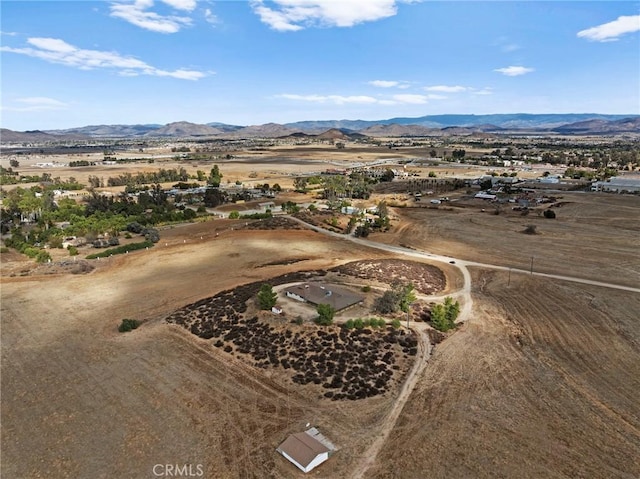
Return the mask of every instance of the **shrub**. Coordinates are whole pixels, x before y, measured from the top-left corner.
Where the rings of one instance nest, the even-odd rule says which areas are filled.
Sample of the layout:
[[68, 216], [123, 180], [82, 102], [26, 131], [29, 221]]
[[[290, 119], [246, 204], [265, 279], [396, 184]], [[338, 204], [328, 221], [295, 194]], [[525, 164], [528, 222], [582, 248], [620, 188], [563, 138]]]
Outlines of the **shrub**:
[[49, 253], [47, 251], [41, 250], [36, 254], [36, 261], [39, 263], [43, 263], [51, 261], [51, 257]]
[[132, 222], [127, 225], [126, 228], [127, 231], [133, 233], [138, 234], [142, 233], [142, 232], [144, 228], [140, 223], [136, 222]]
[[139, 322], [137, 320], [133, 319], [123, 319], [121, 323], [118, 328], [118, 331], [122, 333], [123, 332], [127, 332], [131, 331], [135, 329], [139, 326]]
[[146, 240], [152, 242], [152, 243], [156, 243], [160, 240], [160, 236], [158, 230], [154, 228], [144, 228], [141, 233], [144, 235]]
[[56, 236], [58, 235], [50, 237], [49, 240], [49, 246], [52, 248], [62, 248], [62, 244], [63, 240], [62, 236]]
[[67, 248], [70, 256], [74, 256], [78, 255], [78, 251], [77, 247], [69, 245]]
[[193, 210], [189, 208], [185, 208], [183, 212], [183, 216], [185, 220], [189, 220], [194, 219], [197, 215], [196, 211]]
[[138, 243], [133, 243], [125, 245], [119, 246], [115, 248], [108, 249], [99, 253], [91, 254], [86, 257], [88, 259], [94, 259], [119, 254], [123, 254], [128, 252], [147, 248], [153, 246], [153, 242], [149, 241], [146, 241]]
[[234, 210], [230, 212], [228, 218], [231, 219], [239, 219], [240, 217], [240, 215], [238, 211]]
[[335, 314], [335, 309], [331, 305], [327, 304], [319, 304], [317, 307], [318, 318], [316, 319], [316, 323], [320, 325], [330, 325], [333, 323], [333, 319]]
[[361, 288], [361, 291], [366, 293], [371, 291], [371, 287], [372, 286], [366, 285]]
[[28, 256], [30, 258], [34, 258], [39, 254], [40, 250], [37, 248], [29, 246], [26, 243], [24, 248], [21, 247], [20, 251], [24, 254]]
[[532, 235], [537, 234], [536, 227], [536, 225], [530, 225], [532, 224], [528, 225], [527, 226], [523, 232], [526, 234], [528, 234]]
[[1, 253], [5, 253], [9, 252], [9, 248], [8, 248], [5, 246], [1, 247], [0, 248], [0, 255]]
[[395, 329], [397, 329], [401, 327], [401, 323], [399, 319], [394, 319], [391, 323], [392, 327]]
[[554, 211], [550, 209], [546, 209], [543, 214], [544, 217], [548, 219], [552, 219], [556, 218], [556, 215]]

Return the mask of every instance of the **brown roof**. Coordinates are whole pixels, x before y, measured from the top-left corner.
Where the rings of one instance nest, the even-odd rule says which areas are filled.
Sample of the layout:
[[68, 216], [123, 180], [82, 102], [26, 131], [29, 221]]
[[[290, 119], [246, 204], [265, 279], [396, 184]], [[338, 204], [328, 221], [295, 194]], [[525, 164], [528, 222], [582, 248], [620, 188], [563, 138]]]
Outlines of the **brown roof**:
[[307, 467], [319, 454], [330, 452], [329, 448], [310, 435], [304, 432], [290, 435], [277, 449], [278, 452], [285, 453], [303, 467]]

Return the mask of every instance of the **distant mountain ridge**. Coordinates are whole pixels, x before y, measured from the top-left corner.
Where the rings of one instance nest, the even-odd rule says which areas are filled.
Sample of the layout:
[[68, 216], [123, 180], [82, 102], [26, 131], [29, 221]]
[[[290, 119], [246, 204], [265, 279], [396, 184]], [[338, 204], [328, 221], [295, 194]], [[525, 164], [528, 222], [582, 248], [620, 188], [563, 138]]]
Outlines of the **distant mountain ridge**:
[[413, 125], [431, 128], [444, 128], [453, 126], [460, 127], [470, 127], [488, 124], [506, 129], [513, 128], [542, 128], [549, 129], [568, 124], [577, 122], [597, 119], [598, 120], [613, 121], [636, 117], [639, 115], [614, 115], [590, 113], [570, 114], [538, 114], [517, 113], [513, 114], [489, 114], [483, 115], [463, 114], [430, 115], [419, 117], [397, 117], [389, 119], [375, 121], [359, 120], [302, 121], [284, 124], [285, 126], [304, 130], [337, 128], [342, 129], [349, 129], [359, 131], [372, 126], [381, 125]]
[[283, 124], [271, 123], [247, 126], [233, 125], [216, 122], [199, 124], [183, 121], [170, 123], [166, 125], [152, 124], [138, 125], [95, 125], [57, 130], [18, 132], [6, 129], [0, 131], [0, 142], [34, 142], [107, 138], [128, 138], [132, 139], [165, 138], [276, 138], [293, 136], [297, 134], [329, 139], [352, 138], [354, 134], [381, 137], [465, 135], [480, 133], [495, 134], [514, 132], [536, 132], [552, 134], [585, 135], [628, 133], [640, 133], [640, 115], [572, 114], [516, 114], [463, 115], [430, 115], [414, 118], [400, 117], [377, 121], [353, 120], [330, 120], [304, 121]]

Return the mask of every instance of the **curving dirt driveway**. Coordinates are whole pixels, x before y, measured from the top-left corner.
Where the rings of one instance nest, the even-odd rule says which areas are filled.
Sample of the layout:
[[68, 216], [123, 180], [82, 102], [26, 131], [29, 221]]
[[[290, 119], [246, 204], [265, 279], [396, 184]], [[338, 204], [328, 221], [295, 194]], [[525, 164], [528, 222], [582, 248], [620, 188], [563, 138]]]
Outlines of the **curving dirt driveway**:
[[[458, 322], [464, 322], [470, 318], [473, 308], [473, 302], [471, 294], [471, 277], [468, 266], [507, 271], [524, 274], [528, 274], [579, 283], [640, 293], [640, 288], [634, 288], [616, 284], [566, 276], [542, 273], [494, 265], [461, 260], [451, 257], [413, 250], [408, 248], [380, 243], [373, 241], [333, 232], [304, 222], [296, 218], [292, 218], [317, 232], [361, 244], [365, 246], [403, 255], [440, 262], [447, 263], [458, 268], [463, 276], [464, 281], [461, 289], [447, 295], [457, 298], [462, 304]], [[372, 444], [364, 451], [351, 476], [352, 479], [360, 479], [364, 477], [368, 469], [376, 462], [377, 456], [390, 435], [422, 372], [426, 366], [431, 353], [431, 344], [425, 333], [426, 325], [414, 322], [410, 326], [416, 333], [419, 340], [419, 354], [413, 367], [409, 373], [390, 412], [384, 420], [376, 437]], [[441, 297], [433, 295], [429, 299], [438, 299]]]

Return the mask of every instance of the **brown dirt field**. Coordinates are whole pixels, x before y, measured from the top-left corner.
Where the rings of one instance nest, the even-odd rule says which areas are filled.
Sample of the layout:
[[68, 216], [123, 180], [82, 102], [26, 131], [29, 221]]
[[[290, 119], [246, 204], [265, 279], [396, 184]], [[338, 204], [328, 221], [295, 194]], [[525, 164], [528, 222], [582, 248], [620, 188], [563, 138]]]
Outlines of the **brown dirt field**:
[[[296, 386], [277, 375], [253, 368], [175, 325], [165, 324], [160, 318], [182, 306], [239, 284], [266, 279], [289, 271], [331, 267], [353, 259], [390, 257], [374, 250], [356, 249], [349, 242], [335, 241], [310, 231], [231, 231], [229, 221], [215, 221], [165, 230], [161, 242], [152, 249], [92, 262], [97, 268], [86, 276], [68, 274], [2, 278], [2, 477], [113, 477], [132, 478], [151, 477], [154, 464], [203, 464], [206, 477], [301, 477], [275, 450], [288, 433], [302, 430], [307, 422], [319, 426], [340, 448], [340, 452], [319, 470], [315, 477], [338, 477], [348, 470], [371, 439], [367, 433], [374, 432], [393, 402], [394, 389], [383, 395], [358, 401], [322, 401], [315, 389]], [[132, 333], [120, 334], [116, 329], [121, 319], [127, 317], [149, 320]]]
[[[563, 207], [555, 208], [557, 219], [546, 219], [533, 212], [525, 217], [510, 213], [497, 215], [492, 214], [492, 206], [482, 204], [475, 208], [394, 208], [393, 213], [401, 218], [388, 233], [370, 234], [370, 239], [381, 242], [406, 245], [418, 249], [468, 260], [529, 270], [533, 255], [534, 271], [593, 279], [637, 287], [640, 274], [640, 223], [637, 218], [640, 211], [640, 197], [563, 193]], [[539, 234], [529, 235], [521, 233], [530, 224], [536, 225]], [[479, 210], [485, 206], [485, 213]]]
[[481, 271], [474, 273], [474, 304], [477, 315], [450, 338], [436, 347], [434, 354], [369, 477], [386, 478], [456, 477], [593, 478], [634, 478], [640, 476], [640, 425], [638, 392], [640, 388], [640, 326], [637, 313], [640, 309], [640, 295], [538, 279], [519, 274], [507, 289], [507, 274]]
[[[341, 448], [311, 475], [331, 479], [354, 474], [393, 406], [398, 386], [382, 395], [358, 401], [325, 401], [313, 387], [294, 385], [280, 373], [254, 368], [179, 327], [162, 321], [171, 311], [230, 288], [295, 271], [331, 268], [355, 260], [380, 260], [393, 255], [309, 231], [244, 229], [238, 221], [217, 220], [164, 229], [155, 248], [91, 262], [95, 269], [87, 274], [47, 274], [16, 253], [2, 253], [0, 284], [2, 478], [152, 478], [154, 464], [203, 464], [206, 478], [306, 478], [274, 450], [287, 435], [314, 424]], [[457, 478], [498, 477], [628, 479], [640, 477], [640, 331], [638, 294], [512, 273], [508, 289], [506, 272], [473, 269], [473, 313], [469, 322], [438, 344], [373, 467], [362, 477], [407, 479], [428, 477]], [[371, 234], [369, 239], [469, 260], [528, 270], [533, 255], [535, 271], [568, 275], [637, 287], [640, 274], [640, 197], [565, 193], [555, 220], [512, 214], [494, 215], [476, 208], [395, 208], [391, 232]], [[226, 180], [245, 179], [253, 170], [259, 173], [253, 181], [286, 184], [292, 166], [254, 155], [253, 161], [219, 163]], [[357, 161], [396, 156], [412, 156], [412, 151], [330, 151], [309, 149], [296, 167], [308, 171], [340, 166], [323, 161]], [[437, 264], [447, 275], [447, 295], [464, 285], [456, 265]], [[138, 330], [119, 334], [116, 327], [124, 317], [148, 320]], [[107, 171], [70, 169], [64, 174], [49, 170], [54, 176], [110, 175]], [[284, 148], [276, 154], [284, 158], [299, 157], [302, 151]], [[520, 232], [528, 224], [536, 224], [540, 234], [531, 237]], [[156, 161], [149, 170], [183, 165]], [[9, 276], [27, 270], [26, 276]]]

